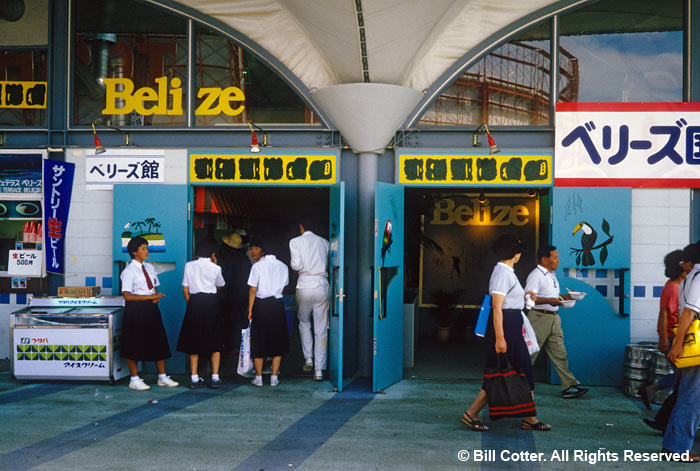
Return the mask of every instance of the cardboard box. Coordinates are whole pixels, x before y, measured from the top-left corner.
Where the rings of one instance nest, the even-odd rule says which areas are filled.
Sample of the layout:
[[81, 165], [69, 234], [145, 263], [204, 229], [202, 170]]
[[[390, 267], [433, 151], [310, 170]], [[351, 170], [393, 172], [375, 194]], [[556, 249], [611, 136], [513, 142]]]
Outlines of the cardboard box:
[[92, 297], [96, 296], [100, 294], [100, 287], [96, 286], [65, 286], [58, 288], [58, 297]]

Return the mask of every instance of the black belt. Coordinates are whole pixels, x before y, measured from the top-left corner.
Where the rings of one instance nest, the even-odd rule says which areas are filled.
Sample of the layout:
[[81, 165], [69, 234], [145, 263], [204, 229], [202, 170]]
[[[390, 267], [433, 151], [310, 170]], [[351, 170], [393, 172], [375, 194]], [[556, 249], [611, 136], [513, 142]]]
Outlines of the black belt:
[[558, 311], [554, 311], [541, 309], [536, 309], [534, 308], [530, 310], [532, 310], [543, 313], [555, 315], [559, 312]]

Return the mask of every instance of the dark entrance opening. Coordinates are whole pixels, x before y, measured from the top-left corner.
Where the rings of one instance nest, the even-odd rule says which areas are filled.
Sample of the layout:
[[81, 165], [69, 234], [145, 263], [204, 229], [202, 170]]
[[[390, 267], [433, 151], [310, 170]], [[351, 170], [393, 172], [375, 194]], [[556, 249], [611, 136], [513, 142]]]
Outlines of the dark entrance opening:
[[[314, 233], [328, 240], [329, 234], [329, 188], [319, 187], [201, 186], [194, 187], [193, 248], [203, 237], [214, 237], [222, 248], [222, 238], [235, 232], [241, 235], [245, 253], [249, 255], [248, 244], [252, 238], [261, 237], [265, 242], [266, 253], [274, 255], [289, 267], [290, 261], [289, 240], [299, 235], [299, 217], [305, 214], [315, 222]], [[288, 377], [302, 374], [304, 359], [301, 349], [296, 313], [295, 291], [297, 274], [290, 269], [290, 280], [283, 293], [287, 318], [290, 325], [291, 353], [283, 357], [280, 373]], [[232, 375], [236, 373], [237, 355], [222, 355], [222, 374]]]
[[[413, 342], [412, 353], [405, 362], [404, 377], [458, 380], [479, 380], [482, 376], [484, 353], [484, 339], [473, 334], [480, 304], [488, 290], [488, 282], [493, 268], [497, 261], [490, 248], [493, 240], [503, 233], [512, 233], [523, 240], [525, 248], [521, 261], [516, 265], [516, 273], [524, 287], [528, 273], [536, 266], [535, 254], [539, 244], [547, 242], [549, 235], [549, 198], [547, 189], [453, 188], [405, 188], [405, 280], [404, 301], [407, 310], [406, 317], [413, 320], [405, 324], [411, 331], [405, 333]], [[537, 361], [536, 376], [542, 381], [546, 376], [546, 362]]]

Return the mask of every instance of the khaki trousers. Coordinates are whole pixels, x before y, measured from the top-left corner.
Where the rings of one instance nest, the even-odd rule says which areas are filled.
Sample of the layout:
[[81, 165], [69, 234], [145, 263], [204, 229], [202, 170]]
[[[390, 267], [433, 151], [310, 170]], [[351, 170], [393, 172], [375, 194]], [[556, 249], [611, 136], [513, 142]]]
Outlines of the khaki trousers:
[[[528, 318], [535, 332], [540, 351], [546, 352], [561, 380], [562, 389], [566, 389], [579, 383], [569, 369], [567, 355], [564, 343], [560, 316], [557, 314], [544, 313], [531, 309], [528, 314]], [[532, 363], [534, 364], [539, 352], [531, 356]]]

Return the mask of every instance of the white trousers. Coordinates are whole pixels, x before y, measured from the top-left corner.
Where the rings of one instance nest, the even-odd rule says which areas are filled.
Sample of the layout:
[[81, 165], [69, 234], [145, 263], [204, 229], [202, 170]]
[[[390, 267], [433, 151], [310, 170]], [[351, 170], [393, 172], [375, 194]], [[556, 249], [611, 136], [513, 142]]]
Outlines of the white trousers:
[[[299, 322], [299, 330], [304, 358], [307, 362], [313, 357], [315, 370], [326, 370], [329, 320], [329, 286], [321, 286], [320, 287], [296, 290], [297, 311]], [[312, 334], [312, 315], [313, 317], [313, 337]]]

